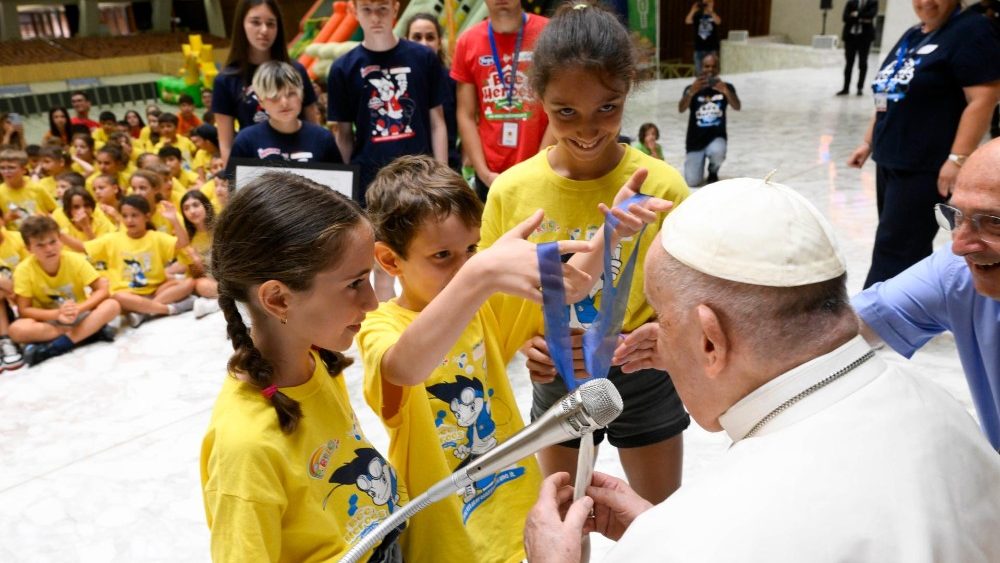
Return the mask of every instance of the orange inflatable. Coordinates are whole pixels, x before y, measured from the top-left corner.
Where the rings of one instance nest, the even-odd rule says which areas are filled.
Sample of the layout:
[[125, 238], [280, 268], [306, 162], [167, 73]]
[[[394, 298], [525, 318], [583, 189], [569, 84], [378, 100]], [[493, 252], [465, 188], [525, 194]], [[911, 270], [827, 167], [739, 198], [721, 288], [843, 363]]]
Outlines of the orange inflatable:
[[[334, 10], [333, 14], [317, 35], [313, 42], [315, 44], [320, 44], [328, 42], [337, 29], [343, 22], [347, 13], [347, 2], [335, 2], [333, 6]], [[302, 54], [298, 60], [306, 69], [310, 69], [315, 59], [316, 58], [306, 54]], [[351, 15], [351, 18], [357, 26], [356, 18]]]

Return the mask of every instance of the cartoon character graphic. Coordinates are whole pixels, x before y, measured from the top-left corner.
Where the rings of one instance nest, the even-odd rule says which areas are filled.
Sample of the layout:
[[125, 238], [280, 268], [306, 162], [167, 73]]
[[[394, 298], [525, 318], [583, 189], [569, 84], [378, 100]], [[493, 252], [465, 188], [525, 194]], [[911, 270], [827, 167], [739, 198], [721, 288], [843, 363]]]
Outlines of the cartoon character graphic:
[[880, 70], [873, 83], [873, 87], [876, 92], [885, 92], [889, 100], [898, 101], [902, 100], [908, 92], [910, 84], [923, 58], [906, 57], [897, 71], [895, 59], [888, 65]]
[[[597, 318], [599, 312], [596, 303], [596, 296], [603, 289], [603, 285], [608, 282], [601, 277], [594, 285], [588, 296], [571, 306], [571, 314], [570, 325], [574, 327], [588, 328]], [[616, 278], [620, 275], [622, 267], [622, 245], [618, 244], [612, 252], [611, 265], [612, 275]]]
[[[466, 444], [456, 444], [452, 454], [463, 461], [456, 468], [463, 468], [474, 458], [487, 452], [497, 444], [496, 425], [492, 418], [490, 404], [487, 400], [482, 382], [478, 379], [457, 375], [455, 382], [443, 382], [429, 386], [427, 390], [432, 396], [448, 404], [459, 426], [465, 429]], [[477, 488], [490, 482], [493, 478], [488, 478], [482, 483], [475, 483], [467, 486], [463, 494], [466, 503], [475, 496]]]
[[721, 94], [699, 97], [699, 100], [704, 102], [697, 110], [695, 114], [696, 122], [698, 127], [711, 127], [718, 126], [721, 122], [723, 111], [721, 105], [725, 97]]
[[[355, 458], [341, 466], [330, 476], [329, 481], [335, 485], [323, 502], [324, 511], [331, 494], [341, 486], [353, 486], [362, 493], [368, 495], [376, 507], [385, 507], [391, 515], [399, 505], [399, 498], [396, 472], [374, 448], [365, 447], [354, 450]], [[359, 538], [377, 526], [382, 517], [374, 512], [373, 507], [363, 507], [358, 505], [358, 494], [352, 494], [346, 508], [349, 517], [357, 521], [351, 523], [363, 526], [350, 535], [354, 538]], [[387, 535], [369, 558], [369, 563], [396, 563], [402, 561], [401, 550], [397, 540], [405, 526], [405, 522]]]
[[124, 262], [127, 271], [130, 275], [129, 287], [133, 289], [146, 287], [149, 284], [142, 264], [139, 260], [126, 258]]
[[403, 68], [394, 68], [367, 75], [366, 79], [375, 88], [371, 92], [368, 106], [371, 111], [371, 132], [373, 142], [402, 139], [414, 136], [410, 123], [415, 107], [413, 100], [407, 95], [409, 67]]
[[0, 264], [0, 277], [7, 279], [12, 279], [13, 275], [12, 269], [5, 264]]

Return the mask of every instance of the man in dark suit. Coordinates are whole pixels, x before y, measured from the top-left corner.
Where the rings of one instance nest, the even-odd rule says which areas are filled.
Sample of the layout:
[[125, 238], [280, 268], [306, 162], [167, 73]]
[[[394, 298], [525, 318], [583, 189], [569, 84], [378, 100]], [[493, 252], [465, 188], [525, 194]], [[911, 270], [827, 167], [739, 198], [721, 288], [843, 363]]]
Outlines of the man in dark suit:
[[846, 62], [843, 87], [836, 95], [844, 96], [849, 94], [850, 84], [855, 57], [858, 58], [859, 77], [857, 84], [857, 95], [861, 97], [867, 71], [867, 61], [870, 48], [874, 38], [874, 20], [878, 12], [878, 0], [848, 0], [844, 8], [843, 17], [844, 26], [842, 36], [844, 42]]

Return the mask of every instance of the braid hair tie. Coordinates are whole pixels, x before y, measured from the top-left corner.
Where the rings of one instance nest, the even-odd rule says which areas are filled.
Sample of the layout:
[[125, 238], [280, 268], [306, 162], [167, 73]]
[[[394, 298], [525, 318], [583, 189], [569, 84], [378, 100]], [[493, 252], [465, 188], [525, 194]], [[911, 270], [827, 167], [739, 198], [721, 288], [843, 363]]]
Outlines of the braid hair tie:
[[261, 394], [270, 401], [274, 394], [278, 393], [278, 389], [276, 385], [273, 384], [261, 390]]

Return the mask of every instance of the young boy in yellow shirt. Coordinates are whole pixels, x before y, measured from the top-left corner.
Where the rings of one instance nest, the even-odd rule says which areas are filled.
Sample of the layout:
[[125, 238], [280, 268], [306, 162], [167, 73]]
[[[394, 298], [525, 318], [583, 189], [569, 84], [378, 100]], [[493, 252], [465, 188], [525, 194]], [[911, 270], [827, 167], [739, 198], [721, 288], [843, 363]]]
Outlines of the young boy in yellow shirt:
[[151, 152], [159, 154], [160, 149], [166, 146], [173, 146], [178, 148], [181, 152], [182, 160], [189, 163], [197, 149], [190, 139], [178, 133], [178, 129], [179, 121], [177, 115], [170, 113], [162, 113], [158, 118], [160, 138], [159, 142], [154, 145]]
[[[14, 287], [20, 318], [11, 324], [10, 333], [15, 342], [25, 344], [24, 359], [29, 366], [70, 351], [78, 344], [92, 338], [108, 341], [114, 340], [115, 330], [107, 325], [122, 311], [117, 301], [109, 299], [108, 280], [100, 276], [83, 254], [64, 252], [58, 226], [52, 218], [45, 216], [33, 216], [24, 220], [20, 233], [32, 255], [19, 264], [14, 274]], [[92, 291], [87, 296], [86, 287]]]
[[198, 174], [190, 170], [184, 169], [181, 151], [177, 147], [171, 146], [166, 146], [158, 150], [158, 155], [163, 163], [169, 168], [171, 178], [180, 184], [185, 192], [190, 189], [197, 187], [201, 182]]
[[58, 199], [57, 193], [57, 177], [61, 174], [68, 171], [71, 161], [64, 149], [60, 146], [52, 146], [49, 145], [41, 147], [39, 154], [39, 159], [42, 176], [37, 182], [54, 198]]
[[94, 189], [93, 184], [97, 177], [101, 175], [108, 175], [115, 176], [120, 184], [127, 184], [129, 176], [125, 171], [127, 164], [127, 160], [125, 159], [119, 146], [114, 144], [107, 144], [97, 151], [95, 158], [95, 171], [86, 179], [86, 189], [94, 196]]
[[[542, 327], [539, 308], [501, 307], [514, 301], [489, 298], [500, 291], [539, 302], [541, 297], [535, 245], [521, 241], [541, 225], [540, 211], [505, 235], [502, 249], [476, 254], [482, 203], [457, 172], [427, 156], [400, 157], [379, 172], [367, 192], [368, 212], [376, 233], [375, 257], [381, 268], [401, 281], [402, 293], [367, 315], [356, 340], [365, 366], [364, 398], [384, 422], [390, 436], [389, 459], [414, 497], [520, 430], [524, 425], [506, 374], [506, 366], [520, 345]], [[517, 563], [523, 559], [522, 537], [524, 518], [536, 498], [541, 475], [534, 458], [530, 457], [431, 506], [410, 519], [402, 540], [405, 561], [474, 560]], [[585, 297], [596, 277], [585, 273], [600, 267], [601, 253], [578, 254], [565, 269], [568, 301]], [[560, 252], [585, 252], [602, 246], [603, 237], [594, 242], [560, 241]], [[632, 216], [623, 230], [641, 225], [642, 221]], [[656, 214], [649, 211], [642, 220], [655, 221]]]
[[0, 150], [0, 174], [4, 182], [0, 185], [0, 205], [8, 229], [17, 230], [24, 218], [37, 213], [48, 214], [53, 212], [56, 208], [56, 202], [49, 193], [35, 182], [31, 181], [26, 175], [27, 155], [24, 151], [11, 149]]

